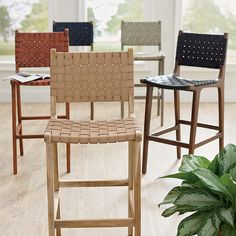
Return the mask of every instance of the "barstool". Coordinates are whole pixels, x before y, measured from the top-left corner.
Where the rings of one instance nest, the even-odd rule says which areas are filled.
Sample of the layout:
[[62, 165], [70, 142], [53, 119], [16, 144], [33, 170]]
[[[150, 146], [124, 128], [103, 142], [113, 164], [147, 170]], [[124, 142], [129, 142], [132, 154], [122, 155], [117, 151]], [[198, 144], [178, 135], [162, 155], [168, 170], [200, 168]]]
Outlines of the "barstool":
[[[152, 141], [177, 146], [177, 158], [181, 158], [181, 148], [185, 148], [189, 149], [189, 154], [194, 154], [195, 149], [205, 144], [214, 140], [219, 139], [219, 150], [223, 149], [224, 143], [224, 87], [225, 69], [228, 34], [226, 33], [221, 35], [190, 33], [180, 31], [178, 37], [174, 70], [173, 75], [165, 75], [145, 78], [140, 81], [147, 85], [145, 113], [144, 130], [143, 155], [142, 173], [145, 174], [147, 170], [148, 148], [149, 141]], [[175, 124], [174, 126], [155, 133], [150, 134], [150, 125], [153, 89], [154, 87], [173, 90], [174, 94]], [[216, 88], [218, 91], [219, 124], [217, 125], [207, 124], [198, 122], [198, 114], [200, 99], [200, 92], [206, 88]], [[219, 71], [218, 78], [211, 80], [188, 80], [180, 77], [180, 66], [188, 66], [215, 69]], [[180, 119], [180, 91], [186, 91], [194, 93], [193, 94], [191, 121]], [[212, 129], [217, 131], [216, 135], [196, 143], [196, 135], [197, 127]], [[189, 143], [181, 142], [181, 125], [190, 125], [190, 134]], [[176, 131], [176, 140], [171, 140], [166, 138], [160, 137], [162, 135], [172, 131]]]
[[[128, 228], [128, 235], [132, 236], [135, 230], [135, 236], [141, 236], [141, 178], [140, 147], [142, 136], [140, 128], [136, 125], [134, 114], [133, 57], [132, 50], [121, 52], [116, 52], [62, 53], [52, 50], [51, 55], [51, 119], [48, 124], [45, 133], [47, 173], [48, 209], [49, 236], [53, 236], [56, 228], [57, 235], [61, 235], [61, 228], [126, 227]], [[70, 181], [72, 180], [60, 180], [58, 176], [58, 158], [57, 143], [78, 144], [101, 144], [116, 143], [118, 142], [127, 142], [129, 151], [128, 160], [129, 158], [128, 177], [123, 179]], [[60, 210], [60, 194], [60, 189], [64, 187], [117, 187], [119, 186], [126, 186], [128, 190], [128, 217], [122, 218], [102, 219], [104, 218], [72, 220], [61, 219]], [[92, 121], [77, 121], [57, 119], [56, 112], [56, 103], [71, 102], [89, 102], [91, 101], [108, 102], [121, 101], [128, 102], [129, 114], [128, 118], [114, 120]]]
[[[151, 61], [157, 62], [158, 68], [158, 75], [164, 74], [164, 66], [165, 56], [162, 51], [161, 38], [161, 21], [149, 22], [133, 22], [121, 21], [121, 48], [123, 51], [126, 46], [141, 46], [150, 48], [155, 46], [155, 52], [153, 53], [148, 52], [148, 53], [134, 54], [134, 61], [142, 61], [146, 62]], [[153, 96], [153, 99], [157, 99], [157, 115], [161, 117], [161, 126], [163, 126], [164, 120], [164, 90], [158, 88], [157, 96]], [[121, 117], [124, 117], [124, 103], [121, 103]], [[141, 95], [136, 95], [134, 99], [145, 99], [145, 96]], [[136, 83], [134, 87], [145, 87], [145, 84]]]
[[[93, 23], [92, 21], [88, 22], [59, 22], [53, 21], [53, 32], [59, 32], [63, 31], [66, 29], [70, 30], [69, 31], [69, 46], [78, 46], [89, 47], [92, 52], [94, 48], [93, 44], [94, 38], [93, 27]], [[90, 104], [90, 117], [92, 121], [94, 118], [94, 104], [92, 101]]]
[[[21, 68], [29, 68], [50, 67], [50, 49], [55, 48], [59, 51], [66, 52], [69, 48], [69, 39], [68, 30], [63, 30], [63, 32], [53, 33], [51, 32], [39, 33], [19, 32], [17, 29], [15, 32], [15, 61], [16, 73], [20, 72]], [[50, 86], [50, 79], [41, 79], [24, 83], [15, 80], [11, 80], [12, 102], [12, 132], [13, 154], [13, 173], [17, 175], [17, 140], [19, 140], [20, 154], [22, 157], [24, 153], [23, 148], [23, 139], [28, 139], [43, 138], [45, 134], [27, 134], [23, 133], [23, 121], [36, 120], [48, 119], [51, 117], [49, 115], [45, 116], [40, 115], [28, 116], [22, 114], [21, 104], [21, 86], [33, 87], [46, 86]], [[71, 171], [70, 170], [70, 148], [71, 147], [67, 146], [67, 172]], [[62, 115], [61, 118], [69, 119], [69, 104], [66, 104], [66, 113], [63, 117]]]

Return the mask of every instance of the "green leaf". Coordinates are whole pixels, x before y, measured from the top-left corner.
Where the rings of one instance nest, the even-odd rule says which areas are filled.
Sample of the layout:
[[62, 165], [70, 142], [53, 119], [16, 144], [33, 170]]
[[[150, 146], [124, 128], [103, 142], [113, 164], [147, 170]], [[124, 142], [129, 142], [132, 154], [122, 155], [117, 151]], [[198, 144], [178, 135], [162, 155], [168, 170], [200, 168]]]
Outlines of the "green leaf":
[[190, 183], [196, 182], [198, 179], [193, 173], [189, 172], [180, 172], [182, 173], [178, 173], [167, 175], [159, 178], [168, 178], [181, 179], [186, 181]]
[[180, 172], [190, 172], [196, 169], [201, 168], [207, 168], [209, 166], [210, 162], [209, 160], [204, 157], [200, 156], [192, 155], [184, 155], [183, 158], [181, 165], [179, 169]]
[[236, 164], [235, 166], [231, 168], [229, 172], [231, 177], [234, 182], [236, 182]]
[[211, 215], [212, 222], [214, 227], [219, 230], [221, 222], [222, 222], [217, 213], [216, 212]]
[[218, 159], [218, 155], [215, 156], [215, 157], [211, 162], [208, 167], [208, 169], [212, 171], [214, 174], [219, 175], [219, 166]]
[[236, 234], [236, 230], [235, 226], [233, 229], [228, 223], [227, 225], [226, 223], [222, 225], [221, 230], [221, 236], [235, 236]]
[[181, 185], [181, 187], [192, 188], [190, 189], [195, 188], [199, 188], [204, 189], [205, 187], [199, 180], [198, 178], [197, 181], [193, 183], [188, 183], [187, 181], [183, 181]]
[[201, 229], [198, 234], [198, 236], [217, 236], [218, 234], [218, 232], [219, 230], [215, 228], [212, 222], [212, 220], [213, 219], [210, 218], [206, 219], [206, 220], [205, 224], [203, 224]]
[[232, 195], [226, 187], [220, 182], [219, 177], [210, 171], [211, 170], [205, 169], [198, 169], [194, 171], [193, 172], [205, 186], [209, 189], [219, 193], [223, 194], [229, 198], [231, 200], [233, 199]]
[[198, 189], [190, 189], [182, 193], [181, 193], [174, 203], [177, 206], [181, 208], [189, 209], [189, 211], [205, 211], [211, 209], [220, 207], [224, 205], [224, 202], [223, 202], [219, 199], [215, 197], [216, 196], [205, 191]]
[[221, 176], [219, 180], [220, 180], [221, 183], [226, 187], [233, 197], [233, 199], [231, 201], [234, 207], [235, 210], [236, 208], [236, 183], [234, 183], [230, 175], [231, 174], [226, 174], [222, 176]]
[[192, 188], [193, 188], [192, 184], [187, 182], [188, 181], [184, 181], [181, 183], [181, 187]]
[[173, 206], [165, 210], [162, 214], [163, 217], [168, 217], [172, 215], [178, 211], [178, 207], [177, 206]]
[[175, 201], [181, 192], [181, 187], [183, 191], [183, 188], [181, 186], [175, 187], [169, 191], [169, 192], [164, 199], [165, 200], [161, 203], [157, 205], [159, 206], [172, 203]]
[[228, 144], [220, 153], [218, 156], [219, 168], [220, 173], [218, 174], [222, 175], [229, 172], [230, 166], [231, 168], [233, 164], [234, 166], [236, 162], [236, 145], [230, 144]]
[[221, 208], [220, 211], [220, 217], [224, 222], [230, 224], [233, 228], [234, 224], [234, 212], [232, 208], [230, 207], [231, 208], [226, 209], [228, 208]]
[[179, 225], [178, 228], [177, 236], [188, 236], [197, 234], [200, 230], [202, 226], [202, 225], [206, 219], [207, 219], [209, 214], [205, 212], [200, 212], [202, 213], [197, 212], [182, 220]]
[[189, 186], [191, 186], [191, 188], [196, 188], [205, 189], [205, 185], [203, 185], [201, 181], [198, 179], [199, 180], [193, 183], [189, 183]]

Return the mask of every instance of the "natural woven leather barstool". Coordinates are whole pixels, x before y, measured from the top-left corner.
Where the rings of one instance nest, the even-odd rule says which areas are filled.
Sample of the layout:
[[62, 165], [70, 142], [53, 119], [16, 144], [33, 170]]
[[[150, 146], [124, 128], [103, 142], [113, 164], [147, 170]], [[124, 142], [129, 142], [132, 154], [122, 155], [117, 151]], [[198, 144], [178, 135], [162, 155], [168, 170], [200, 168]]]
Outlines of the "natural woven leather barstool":
[[[134, 54], [134, 61], [156, 61], [158, 64], [158, 75], [164, 74], [164, 64], [165, 56], [162, 51], [161, 42], [161, 21], [153, 22], [129, 22], [121, 21], [121, 48], [123, 51], [125, 46], [143, 46], [147, 47], [155, 46], [155, 51], [157, 46], [158, 51], [154, 53]], [[164, 118], [164, 90], [159, 88], [157, 96], [153, 96], [153, 99], [157, 98], [157, 115], [161, 115], [161, 126], [163, 126]], [[121, 117], [124, 117], [124, 103], [121, 103]], [[145, 96], [138, 95], [140, 96], [135, 96], [135, 99], [145, 99]], [[145, 84], [135, 84], [135, 87], [145, 87]]]
[[[153, 141], [173, 145], [177, 147], [177, 157], [181, 158], [181, 148], [186, 148], [189, 150], [189, 154], [194, 154], [195, 149], [205, 144], [214, 140], [219, 139], [219, 149], [221, 150], [224, 145], [224, 88], [225, 68], [228, 34], [220, 35], [189, 33], [180, 31], [178, 37], [176, 54], [174, 71], [173, 75], [152, 77], [142, 79], [141, 82], [147, 85], [145, 117], [144, 131], [143, 158], [142, 172], [145, 174], [147, 169], [148, 149], [148, 145], [149, 141]], [[175, 125], [173, 127], [160, 131], [156, 133], [150, 134], [150, 118], [152, 103], [152, 95], [154, 86], [155, 87], [166, 89], [174, 90]], [[200, 98], [200, 94], [203, 89], [212, 87], [218, 90], [219, 125], [206, 124], [198, 122], [198, 114]], [[180, 67], [182, 66], [201, 67], [215, 69], [219, 70], [218, 78], [211, 80], [188, 80], [180, 77]], [[191, 121], [180, 119], [180, 91], [186, 91], [194, 93], [193, 94]], [[196, 135], [197, 127], [205, 128], [218, 131], [215, 135], [211, 137], [196, 143]], [[180, 125], [190, 125], [190, 132], [189, 143], [181, 142], [181, 129]], [[159, 136], [172, 131], [176, 131], [176, 140], [171, 140]]]
[[[69, 45], [72, 46], [86, 46], [90, 48], [90, 51], [93, 51], [93, 44], [94, 38], [93, 27], [93, 23], [92, 21], [88, 22], [55, 22], [54, 20], [53, 25], [53, 31], [55, 32], [59, 32], [64, 31], [65, 28], [69, 29]], [[94, 118], [94, 104], [92, 101], [90, 104], [90, 117], [92, 121]]]
[[[140, 144], [142, 137], [140, 128], [136, 125], [134, 117], [133, 57], [132, 50], [119, 52], [60, 53], [53, 49], [51, 55], [51, 118], [45, 132], [47, 172], [48, 210], [49, 236], [53, 236], [56, 229], [57, 235], [61, 235], [61, 228], [82, 228], [115, 227], [128, 227], [128, 235], [133, 235], [133, 228], [135, 232], [135, 236], [141, 236], [141, 181]], [[57, 143], [82, 144], [102, 144], [115, 143], [117, 142], [128, 142], [129, 156], [128, 178], [116, 180], [103, 180], [63, 181], [58, 178], [58, 166]], [[125, 218], [121, 218], [103, 219], [105, 218], [93, 219], [67, 220], [60, 218], [60, 202], [64, 200], [60, 198], [60, 189], [64, 187], [117, 187], [124, 186], [128, 187], [129, 200], [128, 203], [128, 216]], [[129, 114], [127, 118], [115, 120], [93, 121], [82, 121], [62, 120], [56, 118], [56, 103], [73, 102], [89, 102], [91, 101], [107, 102], [120, 101], [128, 102]], [[53, 208], [57, 205], [57, 209]]]
[[[16, 73], [18, 73], [21, 68], [27, 68], [50, 67], [50, 49], [55, 47], [59, 51], [65, 52], [68, 51], [69, 41], [68, 30], [58, 33], [21, 33], [16, 30], [15, 35], [15, 57]], [[50, 79], [41, 79], [39, 80], [22, 83], [15, 80], [11, 80], [12, 100], [12, 127], [13, 149], [13, 173], [17, 175], [17, 140], [19, 140], [20, 151], [20, 155], [23, 156], [23, 139], [43, 138], [45, 136], [42, 134], [23, 134], [23, 121], [30, 120], [36, 120], [49, 119], [51, 116], [23, 116], [21, 106], [21, 99], [20, 86], [50, 86]], [[71, 171], [70, 170], [70, 148], [71, 147], [67, 146], [67, 172]], [[69, 118], [69, 103], [66, 106], [66, 115], [60, 118]]]

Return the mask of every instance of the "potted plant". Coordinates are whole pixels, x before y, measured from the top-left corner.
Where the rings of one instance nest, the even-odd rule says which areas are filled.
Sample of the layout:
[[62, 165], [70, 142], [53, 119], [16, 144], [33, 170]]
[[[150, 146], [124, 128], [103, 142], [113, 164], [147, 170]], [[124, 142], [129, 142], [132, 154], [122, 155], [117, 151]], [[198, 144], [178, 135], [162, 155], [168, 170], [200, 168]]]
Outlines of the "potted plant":
[[175, 187], [169, 191], [163, 202], [158, 205], [171, 204], [171, 206], [162, 213], [162, 216], [168, 217], [177, 212], [180, 214], [189, 213], [191, 214], [182, 220], [178, 226], [177, 236], [189, 236], [193, 235], [206, 236], [236, 236], [236, 145], [228, 144], [211, 162], [203, 156], [189, 155], [183, 156], [182, 162], [178, 173], [165, 176], [160, 178], [174, 178], [183, 180], [180, 186]]

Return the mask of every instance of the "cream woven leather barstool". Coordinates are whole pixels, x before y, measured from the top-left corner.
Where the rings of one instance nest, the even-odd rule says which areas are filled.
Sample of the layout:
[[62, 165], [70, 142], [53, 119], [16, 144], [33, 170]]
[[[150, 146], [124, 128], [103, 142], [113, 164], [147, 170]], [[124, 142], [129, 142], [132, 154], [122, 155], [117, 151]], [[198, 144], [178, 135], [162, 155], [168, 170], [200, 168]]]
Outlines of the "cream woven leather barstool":
[[[48, 210], [49, 236], [55, 235], [55, 229], [58, 236], [61, 235], [61, 228], [126, 227], [128, 228], [128, 235], [141, 236], [141, 194], [140, 183], [141, 179], [140, 168], [140, 144], [142, 137], [140, 128], [135, 124], [134, 114], [133, 57], [132, 50], [121, 52], [115, 52], [97, 53], [93, 52], [85, 53], [59, 53], [52, 49], [51, 56], [51, 118], [45, 132], [47, 172]], [[127, 142], [129, 150], [129, 157], [128, 177], [123, 179], [109, 180], [69, 181], [59, 180], [58, 173], [57, 143], [90, 144], [97, 144], [114, 143], [118, 142]], [[128, 189], [128, 216], [125, 218], [99, 219], [90, 219], [70, 220], [60, 219], [60, 200], [60, 189], [64, 187], [116, 187], [125, 185]], [[71, 102], [92, 102], [105, 102], [122, 101], [128, 102], [129, 112], [129, 116], [123, 119], [108, 121], [83, 121], [61, 120], [56, 118], [56, 103]], [[57, 205], [57, 209], [53, 208]]]
[[[156, 51], [154, 53], [134, 54], [134, 61], [153, 61], [158, 63], [158, 75], [164, 75], [164, 64], [165, 56], [162, 51], [161, 42], [161, 21], [151, 22], [129, 22], [121, 21], [121, 49], [124, 50], [125, 46], [141, 46], [150, 47], [154, 46]], [[163, 126], [164, 120], [164, 89], [158, 89], [157, 96], [153, 96], [153, 100], [157, 98], [157, 116], [161, 115], [161, 126]], [[121, 103], [121, 117], [124, 117], [124, 103]], [[145, 99], [147, 96], [136, 95], [134, 99]], [[144, 84], [137, 83], [134, 87], [145, 87]]]

